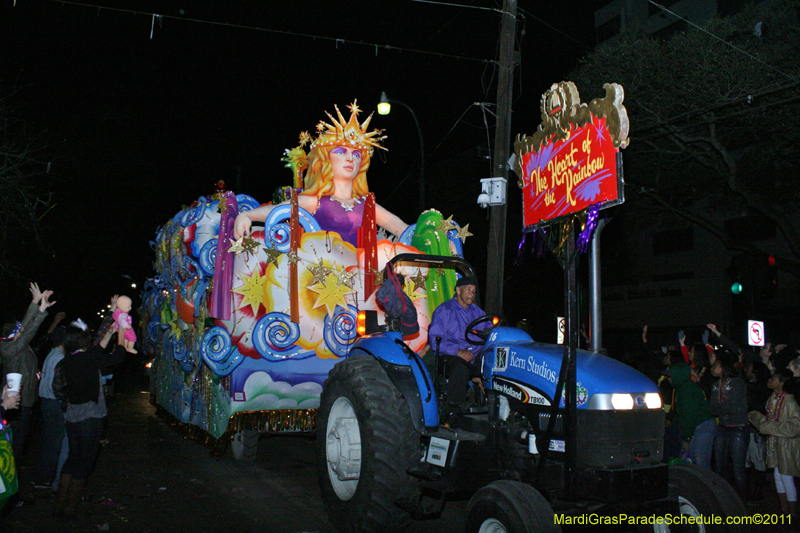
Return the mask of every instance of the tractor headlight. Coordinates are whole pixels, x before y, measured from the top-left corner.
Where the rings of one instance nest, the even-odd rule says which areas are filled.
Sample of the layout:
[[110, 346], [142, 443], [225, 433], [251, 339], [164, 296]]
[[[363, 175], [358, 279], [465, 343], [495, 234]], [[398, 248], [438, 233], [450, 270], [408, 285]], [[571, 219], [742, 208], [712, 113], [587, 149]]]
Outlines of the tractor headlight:
[[633, 409], [634, 402], [631, 394], [624, 394], [617, 393], [613, 394], [612, 393], [611, 402], [612, 405], [615, 410], [629, 410]]
[[645, 403], [649, 409], [659, 409], [662, 407], [661, 396], [657, 393], [645, 393]]

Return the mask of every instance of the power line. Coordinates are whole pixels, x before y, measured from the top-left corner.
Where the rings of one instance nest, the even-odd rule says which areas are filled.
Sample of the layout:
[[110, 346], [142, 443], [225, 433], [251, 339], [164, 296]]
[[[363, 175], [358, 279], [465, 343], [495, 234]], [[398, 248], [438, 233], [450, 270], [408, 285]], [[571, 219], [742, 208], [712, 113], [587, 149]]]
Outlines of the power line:
[[391, 45], [360, 41], [353, 41], [342, 38], [333, 37], [266, 28], [226, 22], [222, 22], [171, 15], [164, 15], [150, 12], [103, 6], [65, 0], [50, 0], [54, 3], [87, 8], [117, 12], [151, 17], [154, 23], [156, 19], [169, 19], [188, 22], [256, 31], [320, 40], [325, 40], [340, 44], [354, 44], [374, 48], [376, 52], [380, 49], [401, 51], [429, 55], [446, 58], [473, 61], [484, 63], [495, 63], [495, 61], [486, 59], [404, 47]]

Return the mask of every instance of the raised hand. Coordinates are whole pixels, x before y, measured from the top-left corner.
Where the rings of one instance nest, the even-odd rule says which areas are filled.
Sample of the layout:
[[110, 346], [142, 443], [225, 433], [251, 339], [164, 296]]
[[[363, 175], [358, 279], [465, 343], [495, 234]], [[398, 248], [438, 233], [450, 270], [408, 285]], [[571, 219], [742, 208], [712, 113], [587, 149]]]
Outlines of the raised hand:
[[42, 293], [41, 300], [39, 307], [39, 311], [42, 312], [56, 303], [55, 301], [51, 302], [49, 300], [50, 296], [54, 293], [50, 290], [47, 290]]
[[37, 304], [41, 301], [42, 297], [42, 293], [39, 288], [37, 283], [33, 282], [30, 285], [30, 290], [32, 294], [32, 303]]

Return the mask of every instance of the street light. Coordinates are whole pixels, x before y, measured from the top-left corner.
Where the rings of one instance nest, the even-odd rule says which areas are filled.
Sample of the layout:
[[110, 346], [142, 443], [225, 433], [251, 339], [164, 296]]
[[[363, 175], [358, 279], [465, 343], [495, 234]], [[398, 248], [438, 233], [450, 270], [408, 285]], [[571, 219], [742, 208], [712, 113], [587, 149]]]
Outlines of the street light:
[[419, 188], [419, 211], [422, 212], [425, 208], [425, 189], [424, 166], [424, 147], [422, 133], [415, 113], [408, 105], [400, 101], [393, 99], [389, 99], [383, 90], [377, 109], [380, 115], [386, 115], [390, 113], [392, 103], [400, 105], [404, 107], [411, 113], [418, 131], [420, 146], [420, 165]]

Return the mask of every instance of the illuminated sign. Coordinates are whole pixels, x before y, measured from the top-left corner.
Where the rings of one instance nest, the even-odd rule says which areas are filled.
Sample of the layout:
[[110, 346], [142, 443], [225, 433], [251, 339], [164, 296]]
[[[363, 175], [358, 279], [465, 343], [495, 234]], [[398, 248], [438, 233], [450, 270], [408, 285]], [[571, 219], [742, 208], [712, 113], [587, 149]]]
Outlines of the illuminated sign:
[[515, 144], [517, 173], [520, 178], [519, 184], [523, 191], [523, 215], [525, 228], [529, 229], [553, 219], [580, 212], [595, 204], [604, 208], [624, 202], [619, 150], [627, 145], [628, 122], [626, 109], [622, 106], [623, 88], [616, 84], [605, 84], [606, 98], [593, 100], [589, 105], [580, 103], [578, 92], [572, 81], [553, 85], [543, 96], [541, 107], [544, 120], [535, 134], [518, 138]]

